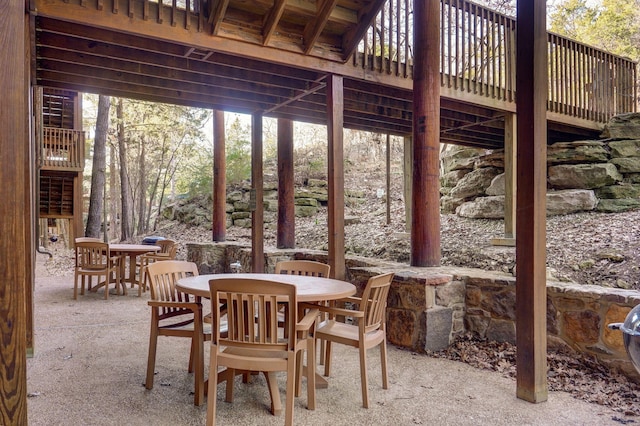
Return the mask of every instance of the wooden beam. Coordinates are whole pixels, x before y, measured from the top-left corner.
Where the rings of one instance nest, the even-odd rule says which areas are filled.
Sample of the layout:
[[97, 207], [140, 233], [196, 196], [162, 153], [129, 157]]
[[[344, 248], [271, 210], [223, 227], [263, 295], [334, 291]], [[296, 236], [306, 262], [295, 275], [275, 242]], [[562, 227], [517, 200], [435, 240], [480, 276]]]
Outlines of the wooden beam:
[[210, 8], [214, 3], [213, 9], [208, 12], [210, 12], [208, 21], [211, 25], [211, 35], [218, 35], [227, 8], [230, 0], [220, 0], [217, 2], [209, 2]]
[[273, 6], [270, 11], [265, 23], [263, 33], [263, 45], [268, 45], [270, 41], [272, 36], [276, 29], [282, 15], [285, 9], [287, 1], [285, 0], [276, 0]]
[[359, 42], [361, 41], [369, 27], [384, 4], [387, 0], [376, 0], [370, 2], [366, 9], [364, 9], [358, 21], [358, 24], [343, 37], [343, 51], [342, 58], [346, 61], [355, 51]]
[[212, 235], [213, 241], [221, 242], [226, 240], [226, 173], [225, 134], [224, 111], [218, 110], [213, 111], [213, 142], [214, 148], [213, 157], [213, 204], [212, 227]]
[[277, 248], [295, 248], [295, 230], [294, 165], [293, 132], [293, 121], [285, 119], [278, 119], [277, 139], [278, 149], [278, 211], [277, 234]]
[[405, 232], [411, 232], [412, 214], [412, 203], [413, 161], [413, 143], [411, 135], [403, 138], [403, 173], [404, 189], [403, 194], [405, 198]]
[[506, 113], [504, 120], [504, 183], [505, 187], [504, 214], [504, 235], [500, 237], [495, 237], [491, 239], [491, 244], [499, 246], [515, 246], [516, 202], [515, 204], [516, 188], [516, 163], [517, 159], [516, 154], [516, 119], [515, 114], [510, 113]]
[[547, 401], [546, 318], [546, 116], [547, 73], [546, 0], [518, 0], [517, 5], [516, 78], [517, 106], [517, 183], [516, 218], [518, 226], [516, 241], [516, 341], [517, 347], [516, 362], [517, 370], [516, 375], [517, 397], [530, 402]]
[[262, 122], [262, 112], [254, 112], [252, 115], [251, 138], [251, 162], [252, 166], [251, 173], [251, 184], [250, 207], [252, 214], [252, 227], [251, 231], [252, 239], [252, 271], [258, 273], [264, 273], [264, 219], [263, 190], [263, 146], [262, 135], [263, 131]]
[[305, 53], [309, 54], [312, 50], [315, 44], [326, 25], [338, 1], [339, 0], [324, 0], [322, 3], [319, 11], [314, 19], [310, 21], [309, 25], [304, 30], [303, 42], [305, 47]]
[[4, 11], [0, 16], [0, 38], [3, 47], [0, 51], [0, 91], [3, 95], [0, 100], [0, 129], [0, 182], [0, 218], [0, 255], [2, 259], [0, 268], [3, 280], [0, 295], [0, 357], [2, 364], [0, 371], [0, 424], [7, 425], [27, 424], [27, 374], [26, 356], [27, 334], [27, 294], [32, 286], [33, 268], [33, 249], [31, 191], [32, 180], [31, 175], [32, 160], [30, 153], [28, 92], [29, 80], [28, 20], [24, 2], [2, 0], [0, 8]]
[[413, 167], [412, 200], [411, 256], [411, 266], [439, 266], [441, 257], [440, 238], [439, 165], [440, 117], [439, 50], [439, 16], [440, 4], [439, 0], [414, 0], [414, 22], [422, 22], [423, 25], [414, 25], [415, 60], [414, 73], [413, 123]]
[[343, 139], [343, 112], [344, 108], [343, 87], [343, 77], [331, 75], [327, 79], [327, 112], [328, 152], [328, 255], [332, 276], [338, 279], [344, 279], [346, 271], [344, 248], [344, 192]]

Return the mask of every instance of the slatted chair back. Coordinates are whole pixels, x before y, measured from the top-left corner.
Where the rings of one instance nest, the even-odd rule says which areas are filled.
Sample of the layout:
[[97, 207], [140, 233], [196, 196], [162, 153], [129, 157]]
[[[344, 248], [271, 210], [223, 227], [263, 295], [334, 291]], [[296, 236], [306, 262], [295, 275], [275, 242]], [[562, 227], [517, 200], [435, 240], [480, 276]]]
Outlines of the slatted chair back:
[[322, 277], [328, 278], [330, 273], [330, 265], [319, 262], [306, 260], [291, 260], [287, 261], [281, 261], [276, 264], [275, 269], [275, 274], [300, 275]]
[[[296, 320], [296, 291], [295, 286], [265, 280], [231, 278], [212, 280], [210, 284], [212, 297], [212, 308], [218, 305], [219, 309], [212, 309], [213, 317], [214, 342], [226, 347], [241, 347], [265, 351], [283, 351], [292, 350], [295, 339], [284, 340], [278, 336], [278, 307], [285, 309], [292, 320], [287, 325], [289, 329], [289, 335], [294, 336]], [[215, 324], [220, 324], [225, 311], [227, 316], [227, 332], [223, 335]]]
[[370, 278], [364, 291], [362, 297], [362, 306], [361, 308], [364, 312], [364, 321], [365, 333], [385, 327], [385, 316], [387, 304], [387, 300], [391, 284], [394, 274], [390, 273], [376, 276]]
[[[147, 266], [148, 281], [150, 286], [151, 300], [166, 302], [190, 302], [190, 296], [186, 293], [176, 290], [176, 284], [179, 279], [198, 275], [197, 265], [193, 262], [170, 260], [152, 263]], [[159, 319], [164, 319], [178, 315], [185, 314], [184, 309], [170, 305], [159, 307]]]

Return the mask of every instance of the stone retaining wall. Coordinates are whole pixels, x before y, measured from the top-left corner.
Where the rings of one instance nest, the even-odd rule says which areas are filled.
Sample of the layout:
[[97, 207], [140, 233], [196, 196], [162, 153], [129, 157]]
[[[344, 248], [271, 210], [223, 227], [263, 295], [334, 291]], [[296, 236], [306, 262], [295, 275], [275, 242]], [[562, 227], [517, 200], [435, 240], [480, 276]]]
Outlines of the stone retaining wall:
[[[515, 278], [509, 275], [476, 269], [447, 267], [423, 268], [359, 257], [347, 257], [346, 262], [347, 280], [355, 285], [361, 293], [369, 277], [388, 272], [395, 273], [388, 300], [387, 319], [388, 341], [392, 344], [420, 352], [445, 349], [457, 336], [467, 332], [492, 340], [515, 343]], [[640, 292], [586, 285], [547, 282], [547, 331], [549, 347], [566, 346], [595, 358], [604, 365], [622, 372], [634, 381], [640, 381], [640, 376], [628, 358], [623, 344], [621, 332], [609, 330], [607, 325], [614, 322], [623, 322], [628, 312], [640, 302]], [[243, 271], [250, 271], [251, 248], [244, 244], [230, 243], [191, 243], [187, 245], [187, 259], [198, 264], [201, 274], [230, 272], [230, 263], [240, 262]], [[265, 272], [273, 272], [276, 263], [281, 260], [302, 259], [328, 262], [327, 252], [299, 249], [286, 250], [265, 248]]]
[[[210, 195], [198, 198], [180, 199], [163, 209], [162, 215], [165, 219], [178, 220], [183, 223], [196, 226], [210, 225], [212, 221], [212, 209], [213, 203]], [[327, 181], [318, 179], [308, 179], [305, 186], [296, 188], [294, 194], [295, 217], [312, 217], [318, 214], [319, 208], [327, 205], [328, 196]], [[246, 228], [251, 228], [251, 189], [249, 184], [230, 191], [226, 196], [226, 227], [235, 226]], [[277, 183], [271, 182], [265, 182], [263, 189], [264, 222], [267, 227], [274, 227], [277, 218], [278, 198], [278, 192]], [[345, 189], [345, 202], [346, 206], [363, 203], [365, 196], [364, 191]]]
[[[604, 135], [607, 139], [566, 142], [557, 142], [547, 147], [547, 215], [576, 213], [582, 211], [621, 212], [640, 208], [640, 113], [631, 113], [613, 117], [606, 127]], [[455, 213], [463, 217], [476, 218], [500, 219], [504, 217], [505, 188], [504, 167], [504, 150], [493, 151], [459, 146], [452, 146], [441, 155], [441, 209], [443, 213]]]

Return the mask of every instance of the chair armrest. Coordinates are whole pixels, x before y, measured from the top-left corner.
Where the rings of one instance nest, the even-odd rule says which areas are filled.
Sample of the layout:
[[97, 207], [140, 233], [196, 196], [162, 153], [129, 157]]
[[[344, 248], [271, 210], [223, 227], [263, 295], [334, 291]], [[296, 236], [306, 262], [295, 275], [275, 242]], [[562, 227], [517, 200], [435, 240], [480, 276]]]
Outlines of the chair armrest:
[[343, 302], [348, 302], [354, 304], [359, 304], [362, 302], [362, 298], [353, 296], [351, 296], [349, 297], [343, 298], [338, 300], [338, 301]]
[[202, 309], [202, 305], [200, 303], [192, 302], [183, 302], [161, 301], [155, 301], [151, 300], [147, 302], [149, 306], [154, 307], [175, 308], [188, 309], [195, 312]]
[[335, 315], [339, 315], [360, 318], [364, 317], [364, 312], [360, 311], [321, 305], [317, 305], [308, 303], [302, 303], [301, 307], [305, 309], [309, 309], [316, 310], [320, 312], [324, 312]]
[[314, 324], [317, 317], [319, 313], [319, 309], [310, 309], [305, 315], [301, 321], [296, 324], [296, 331], [304, 331], [309, 330], [312, 325]]

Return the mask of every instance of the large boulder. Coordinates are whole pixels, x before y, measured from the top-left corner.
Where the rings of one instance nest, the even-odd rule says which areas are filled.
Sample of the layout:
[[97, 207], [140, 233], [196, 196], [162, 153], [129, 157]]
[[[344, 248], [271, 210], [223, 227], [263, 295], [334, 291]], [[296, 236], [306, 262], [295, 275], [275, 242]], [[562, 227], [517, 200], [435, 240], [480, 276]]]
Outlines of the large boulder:
[[597, 188], [613, 184], [622, 181], [622, 176], [614, 164], [608, 163], [598, 163], [594, 164], [587, 164], [569, 165], [565, 164], [548, 167], [548, 180], [552, 187], [560, 189], [590, 189]]
[[499, 170], [494, 168], [480, 168], [472, 171], [465, 175], [451, 191], [449, 194], [452, 198], [466, 198], [483, 195], [485, 194], [485, 190], [489, 187], [493, 178], [499, 174]]
[[487, 195], [492, 196], [505, 195], [505, 174], [501, 173], [493, 178], [489, 186], [485, 191]]
[[450, 146], [441, 154], [441, 160], [444, 172], [446, 173], [450, 171], [463, 169], [470, 170], [474, 169], [474, 163], [479, 156], [487, 153], [487, 150], [483, 149], [458, 146]]
[[547, 162], [550, 164], [566, 164], [589, 163], [600, 163], [608, 161], [608, 153], [604, 143], [599, 141], [577, 141], [573, 142], [557, 142], [547, 147]]
[[621, 173], [640, 173], [640, 157], [627, 157], [625, 158], [612, 158], [611, 163], [615, 165]]
[[462, 204], [456, 209], [456, 214], [462, 217], [471, 218], [476, 218], [499, 219], [504, 218], [504, 210], [505, 196], [489, 196], [487, 197], [479, 197], [472, 201], [469, 201]]
[[610, 154], [612, 158], [640, 157], [640, 140], [636, 139], [637, 140], [629, 140], [611, 141], [609, 142]]
[[593, 190], [570, 190], [552, 191], [548, 192], [546, 198], [546, 211], [547, 215], [558, 215], [574, 213], [582, 211], [589, 211], [594, 210], [598, 202]]
[[493, 167], [497, 168], [504, 169], [504, 150], [498, 149], [488, 154], [478, 157], [475, 163], [475, 168]]
[[640, 208], [640, 199], [633, 199], [627, 198], [625, 199], [600, 199], [597, 206], [596, 210], [600, 212], [607, 213], [618, 213], [632, 210]]
[[620, 199], [629, 198], [631, 199], [640, 197], [640, 185], [636, 184], [626, 183], [620, 183], [616, 185], [607, 186], [596, 189], [595, 192], [596, 196], [601, 199]]
[[455, 198], [445, 195], [440, 198], [441, 210], [442, 213], [447, 214], [455, 213], [458, 206], [459, 206], [466, 201], [460, 198]]
[[617, 139], [640, 139], [640, 113], [627, 113], [613, 116], [605, 126], [601, 136], [604, 138]]
[[449, 172], [443, 174], [440, 178], [440, 183], [442, 187], [452, 188], [456, 186], [461, 179], [468, 173], [468, 170], [464, 170], [453, 170]]

